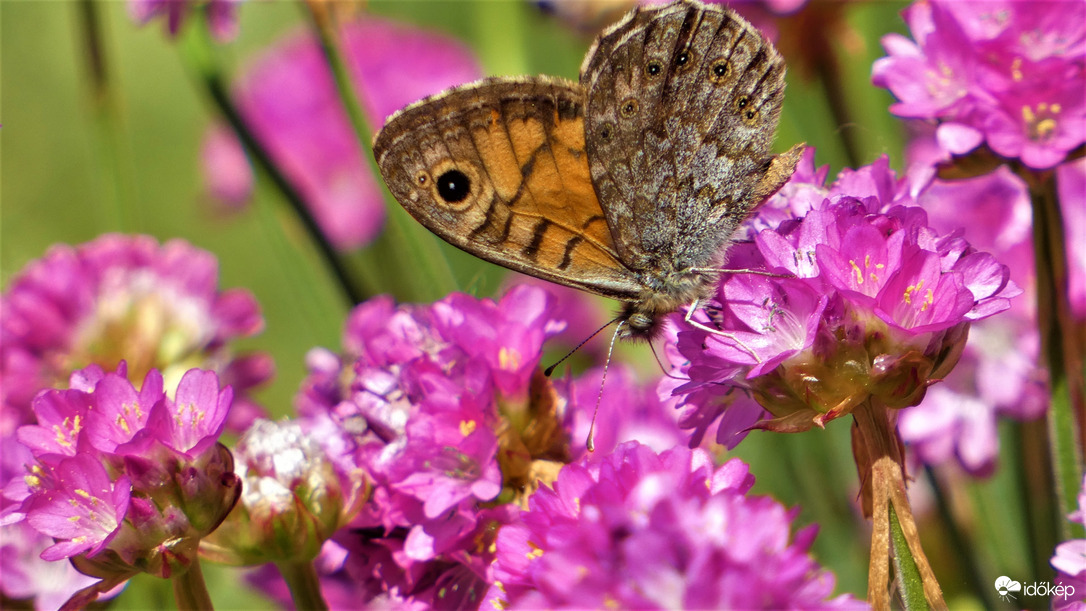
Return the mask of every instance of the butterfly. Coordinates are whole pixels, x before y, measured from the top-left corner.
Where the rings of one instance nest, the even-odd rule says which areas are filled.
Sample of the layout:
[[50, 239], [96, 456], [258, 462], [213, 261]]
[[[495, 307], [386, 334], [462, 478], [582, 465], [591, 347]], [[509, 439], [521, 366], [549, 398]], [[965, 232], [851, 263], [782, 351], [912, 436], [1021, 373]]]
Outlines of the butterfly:
[[713, 294], [733, 232], [753, 209], [788, 181], [803, 151], [802, 143], [775, 157], [769, 151], [783, 102], [785, 63], [771, 43], [756, 29], [730, 9], [683, 0], [665, 6], [632, 11], [598, 37], [583, 62], [578, 83], [552, 77], [490, 78], [448, 90], [410, 105], [392, 115], [375, 138], [374, 154], [385, 182], [404, 208], [432, 232], [470, 254], [523, 273], [623, 302], [617, 333], [630, 338], [651, 338], [663, 316], [688, 305], [687, 318]]

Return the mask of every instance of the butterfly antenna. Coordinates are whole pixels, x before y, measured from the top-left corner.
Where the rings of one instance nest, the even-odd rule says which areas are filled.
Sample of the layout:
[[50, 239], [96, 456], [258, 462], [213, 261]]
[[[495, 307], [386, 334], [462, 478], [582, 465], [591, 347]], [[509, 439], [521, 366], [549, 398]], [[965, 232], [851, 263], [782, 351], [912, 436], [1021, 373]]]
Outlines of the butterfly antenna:
[[588, 452], [594, 452], [594, 429], [603, 392], [615, 342], [622, 328], [627, 322], [623, 320], [618, 323], [610, 342], [607, 355], [604, 366], [597, 398], [589, 430], [586, 441], [586, 448]]
[[544, 371], [545, 376], [550, 377], [556, 367], [569, 358], [589, 341], [609, 326], [617, 321], [620, 317], [616, 317], [606, 323], [581, 342], [575, 347], [555, 363], [547, 367]]
[[663, 375], [669, 378], [679, 380], [686, 380], [689, 378], [684, 378], [670, 373], [669, 369], [664, 365], [657, 352], [653, 344], [649, 343], [650, 349]]

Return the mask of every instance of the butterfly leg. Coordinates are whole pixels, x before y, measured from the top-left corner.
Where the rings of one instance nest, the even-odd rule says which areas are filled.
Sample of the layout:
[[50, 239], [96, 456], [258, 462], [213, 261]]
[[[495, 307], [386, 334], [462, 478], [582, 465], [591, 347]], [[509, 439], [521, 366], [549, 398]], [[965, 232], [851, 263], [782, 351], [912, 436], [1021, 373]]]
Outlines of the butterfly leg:
[[731, 274], [746, 274], [777, 278], [794, 278], [794, 274], [783, 274], [765, 271], [764, 270], [744, 269], [703, 268], [691, 268], [690, 271], [704, 273], [711, 273], [720, 274], [724, 273]]
[[709, 327], [693, 319], [693, 315], [700, 307], [700, 299], [695, 299], [688, 308], [683, 321], [698, 329], [714, 335], [720, 336], [728, 339], [735, 343], [738, 347], [752, 356], [756, 362], [762, 362], [757, 353], [733, 334]]

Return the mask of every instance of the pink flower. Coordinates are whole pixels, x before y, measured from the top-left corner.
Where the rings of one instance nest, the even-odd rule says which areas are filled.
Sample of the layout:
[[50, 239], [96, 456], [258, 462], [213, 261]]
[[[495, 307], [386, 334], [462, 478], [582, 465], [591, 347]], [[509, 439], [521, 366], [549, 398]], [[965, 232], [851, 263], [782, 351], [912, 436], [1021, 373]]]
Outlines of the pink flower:
[[73, 371], [94, 363], [111, 370], [124, 360], [132, 380], [140, 380], [152, 369], [160, 370], [171, 393], [187, 370], [195, 366], [213, 367], [225, 382], [236, 386], [239, 396], [230, 426], [240, 431], [263, 410], [244, 394], [273, 375], [270, 358], [263, 354], [234, 355], [230, 345], [235, 339], [255, 335], [264, 325], [257, 303], [246, 290], [221, 291], [217, 285], [217, 263], [212, 255], [177, 239], [160, 245], [151, 237], [110, 234], [76, 247], [56, 245], [41, 259], [31, 262], [11, 281], [0, 302], [3, 315], [0, 348], [0, 396], [0, 435], [10, 436], [19, 425], [33, 422], [29, 404], [38, 391], [63, 385]]
[[[884, 159], [871, 166], [843, 173], [824, 199], [799, 219], [785, 220], [777, 230], [762, 229], [751, 244], [732, 246], [728, 265], [743, 269], [770, 269], [794, 276], [780, 278], [737, 273], [723, 279], [719, 300], [696, 314], [702, 324], [718, 327], [725, 335], [714, 334], [680, 323], [670, 358], [688, 384], [665, 383], [687, 411], [682, 421], [694, 429], [697, 442], [729, 400], [728, 386], [749, 392], [775, 419], [754, 426], [790, 432], [824, 424], [874, 396], [885, 406], [901, 408], [920, 402], [930, 380], [942, 379], [957, 361], [970, 323], [1009, 308], [1009, 298], [1020, 292], [1008, 279], [1008, 270], [990, 255], [973, 250], [958, 234], [940, 235], [931, 228], [923, 211], [911, 205], [914, 186], [896, 179]], [[809, 207], [812, 190], [790, 189], [804, 201], [797, 206], [771, 200], [767, 212], [778, 217], [781, 210]], [[736, 422], [749, 422], [760, 415], [741, 399], [735, 400], [743, 415]], [[736, 433], [735, 426], [718, 428], [718, 442], [735, 442], [719, 435]]]
[[243, 0], [128, 0], [128, 8], [131, 18], [142, 26], [158, 17], [165, 17], [168, 34], [172, 37], [176, 36], [192, 11], [205, 10], [209, 29], [216, 40], [220, 42], [228, 42], [235, 38], [238, 32], [236, 8]]
[[440, 594], [455, 586], [456, 598], [485, 589], [492, 552], [479, 542], [491, 541], [498, 525], [508, 522], [513, 510], [506, 503], [529, 486], [528, 475], [535, 458], [561, 459], [567, 441], [560, 426], [557, 397], [542, 378], [539, 366], [544, 341], [563, 330], [564, 323], [554, 318], [554, 298], [540, 288], [521, 286], [512, 289], [496, 302], [455, 294], [431, 305], [397, 305], [389, 298], [376, 298], [358, 306], [350, 315], [344, 339], [346, 354], [340, 357], [320, 349], [310, 352], [311, 374], [297, 400], [302, 419], [330, 416], [357, 447], [354, 460], [366, 470], [374, 488], [371, 500], [351, 525], [353, 530], [335, 538], [349, 555], [327, 579], [338, 584], [340, 570], [372, 577], [357, 583], [357, 600], [375, 604], [439, 604]]
[[1029, 168], [1046, 169], [1064, 162], [1068, 153], [1086, 141], [1086, 7], [1082, 2], [1049, 1], [1021, 2], [993, 0], [963, 3], [950, 0], [916, 2], [904, 12], [915, 41], [893, 33], [882, 38], [889, 57], [878, 60], [873, 67], [873, 83], [889, 89], [899, 100], [890, 110], [902, 117], [933, 119], [939, 121], [938, 140], [946, 154], [964, 155], [983, 143], [1003, 158], [1018, 159]]
[[833, 576], [819, 567], [808, 554], [816, 529], [801, 530], [790, 543], [790, 526], [795, 514], [769, 498], [746, 496], [754, 481], [746, 466], [736, 458], [716, 469], [707, 451], [677, 448], [658, 454], [636, 443], [626, 443], [601, 460], [567, 465], [551, 488], [542, 488], [529, 499], [529, 509], [518, 522], [503, 527], [498, 536], [493, 585], [482, 606], [500, 608], [835, 608], [861, 606], [848, 595], [829, 600], [834, 586]]
[[84, 573], [102, 579], [72, 595], [67, 605], [82, 606], [141, 571], [167, 578], [194, 562], [199, 539], [213, 531], [226, 516], [240, 495], [240, 480], [232, 473], [233, 461], [225, 447], [218, 443], [233, 396], [229, 388], [221, 389], [215, 373], [192, 369], [182, 376], [174, 399], [165, 395], [160, 372], [151, 369], [139, 391], [132, 386], [122, 365], [116, 373], [105, 373], [95, 365], [72, 376], [72, 389], [43, 391], [33, 405], [40, 424], [20, 427], [17, 439], [31, 451], [36, 464], [28, 464], [24, 477], [12, 479], [5, 488], [4, 525], [22, 522], [58, 541], [40, 555], [43, 560], [71, 560]]
[[50, 561], [65, 559], [78, 554], [96, 555], [119, 533], [121, 523], [127, 511], [131, 493], [131, 482], [124, 476], [112, 482], [104, 466], [90, 454], [85, 453], [61, 460], [52, 470], [52, 479], [42, 481], [48, 485], [36, 494], [27, 512], [26, 522], [40, 533], [53, 537], [60, 541], [42, 552], [42, 559]]

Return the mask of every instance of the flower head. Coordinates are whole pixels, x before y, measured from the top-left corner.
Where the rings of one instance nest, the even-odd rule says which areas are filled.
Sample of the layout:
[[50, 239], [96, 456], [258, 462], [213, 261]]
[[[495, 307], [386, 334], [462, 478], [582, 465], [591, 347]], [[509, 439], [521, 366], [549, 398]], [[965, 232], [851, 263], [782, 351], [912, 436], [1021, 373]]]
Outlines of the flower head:
[[[737, 273], [722, 281], [718, 302], [697, 313], [703, 325], [716, 326], [720, 334], [680, 325], [671, 359], [690, 382], [671, 389], [692, 412], [714, 415], [720, 408], [699, 402], [719, 396], [729, 386], [746, 390], [775, 418], [756, 427], [785, 431], [804, 430], [849, 413], [856, 406], [873, 398], [887, 407], [903, 408], [920, 402], [930, 382], [942, 379], [958, 360], [970, 323], [1006, 309], [1018, 289], [1009, 281], [1007, 269], [990, 255], [973, 250], [958, 234], [940, 235], [929, 226], [923, 210], [907, 204], [912, 196], [908, 183], [895, 180], [884, 160], [872, 166], [845, 174], [823, 199], [801, 218], [782, 222], [778, 229], [759, 230], [752, 245], [735, 247], [729, 265], [752, 269], [763, 268], [789, 274], [783, 278]], [[690, 412], [684, 418], [704, 431], [709, 417], [694, 418]], [[717, 434], [734, 432], [732, 428], [720, 428]], [[770, 200], [770, 211], [781, 206]]]
[[892, 33], [882, 40], [889, 56], [874, 63], [873, 83], [889, 89], [900, 101], [890, 108], [898, 116], [939, 120], [937, 138], [945, 154], [962, 155], [984, 144], [1002, 158], [1019, 159], [1027, 166], [1039, 169], [1052, 168], [1066, 159], [1068, 153], [1086, 141], [1086, 26], [1086, 7], [1080, 2], [1049, 1], [1023, 2], [994, 0], [964, 3], [948, 0], [934, 0], [914, 3], [904, 12], [914, 40]]
[[[280, 169], [299, 191], [326, 235], [338, 248], [349, 249], [365, 245], [375, 237], [384, 223], [384, 203], [377, 178], [366, 170], [365, 155], [344, 111], [320, 44], [312, 32], [294, 34], [270, 48], [242, 76], [236, 87], [238, 108]], [[387, 21], [368, 19], [345, 24], [341, 31], [343, 49], [365, 113], [373, 127], [402, 106], [451, 86], [479, 79], [481, 70], [469, 51], [454, 40]], [[235, 205], [251, 191], [252, 174], [235, 139], [223, 136], [221, 128], [215, 128], [208, 134], [203, 153], [209, 191]]]
[[131, 380], [139, 381], [152, 369], [159, 370], [171, 395], [185, 372], [194, 367], [212, 368], [227, 382], [240, 392], [234, 408], [232, 428], [242, 428], [263, 410], [243, 393], [271, 376], [271, 360], [264, 354], [234, 355], [230, 342], [259, 332], [264, 325], [257, 304], [248, 292], [240, 290], [221, 291], [217, 285], [217, 263], [212, 255], [177, 239], [160, 245], [150, 237], [112, 234], [76, 247], [55, 246], [41, 259], [28, 264], [13, 280], [0, 302], [3, 318], [0, 347], [0, 395], [0, 435], [10, 436], [19, 425], [32, 423], [31, 400], [40, 390], [62, 386], [73, 372], [94, 363], [112, 371], [124, 359]]
[[181, 379], [174, 398], [165, 393], [160, 372], [151, 369], [139, 391], [131, 385], [122, 365], [116, 373], [106, 373], [94, 366], [73, 375], [72, 389], [44, 391], [33, 403], [39, 424], [22, 426], [18, 432], [19, 441], [29, 449], [36, 463], [28, 465], [25, 476], [8, 484], [4, 492], [8, 501], [4, 521], [7, 525], [22, 520], [33, 529], [56, 540], [40, 557], [52, 561], [71, 559], [82, 572], [103, 580], [76, 595], [83, 604], [141, 571], [165, 578], [187, 569], [195, 557], [197, 542], [217, 527], [235, 503], [241, 490], [229, 452], [218, 442], [233, 395], [229, 388], [222, 389], [214, 372], [191, 369]]
[[848, 596], [829, 600], [834, 584], [833, 576], [819, 567], [807, 554], [816, 532], [808, 527], [790, 540], [790, 526], [795, 514], [771, 499], [747, 496], [754, 479], [736, 458], [716, 470], [707, 452], [677, 448], [658, 454], [636, 443], [626, 443], [602, 460], [565, 466], [552, 488], [542, 488], [529, 500], [529, 509], [517, 523], [505, 526], [498, 535], [493, 585], [487, 600], [497, 608], [651, 608], [836, 608], [856, 604]]
[[455, 294], [429, 306], [397, 305], [387, 298], [376, 298], [357, 307], [348, 320], [344, 341], [347, 353], [343, 358], [319, 349], [310, 354], [311, 374], [297, 400], [302, 418], [331, 417], [356, 446], [355, 459], [372, 480], [372, 497], [349, 530], [336, 536], [334, 544], [348, 553], [337, 570], [369, 578], [356, 583], [357, 597], [375, 604], [436, 604], [447, 596], [481, 597], [493, 555], [489, 548], [498, 526], [509, 521], [514, 512], [508, 501], [526, 494], [539, 470], [567, 458], [567, 442], [559, 412], [561, 398], [541, 374], [538, 366], [544, 340], [562, 331], [565, 324], [553, 317], [554, 301], [542, 288], [515, 286], [497, 302]]
[[[365, 487], [361, 470], [342, 471], [339, 466], [350, 459], [351, 442], [327, 419], [313, 420], [309, 431], [296, 421], [275, 422], [258, 419], [240, 439], [234, 452], [237, 473], [243, 484], [241, 499], [225, 522], [212, 534], [201, 541], [201, 554], [232, 564], [258, 564], [266, 562], [307, 562], [317, 555], [322, 545], [360, 509]], [[328, 455], [334, 452], [340, 457], [339, 463], [333, 462]]]

